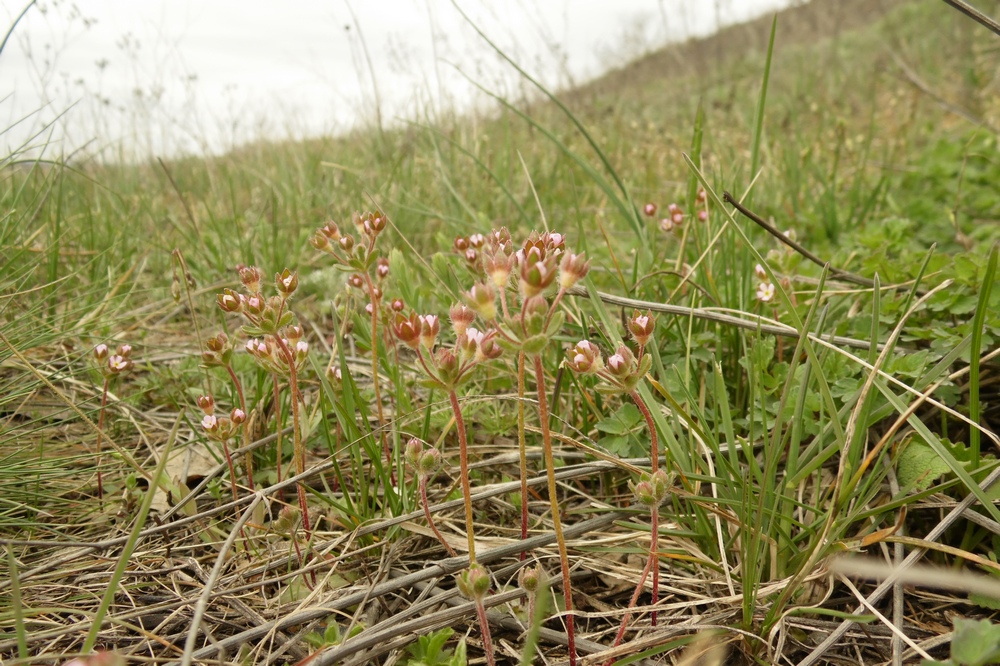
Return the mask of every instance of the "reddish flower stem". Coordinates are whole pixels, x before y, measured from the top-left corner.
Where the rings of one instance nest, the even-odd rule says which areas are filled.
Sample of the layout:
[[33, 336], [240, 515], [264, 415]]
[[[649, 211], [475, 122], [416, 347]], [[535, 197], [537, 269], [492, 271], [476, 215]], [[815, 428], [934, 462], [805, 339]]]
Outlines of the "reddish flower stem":
[[[525, 355], [523, 351], [518, 354], [518, 436], [521, 503], [521, 540], [526, 541], [528, 532], [528, 488], [527, 479], [528, 475], [526, 453], [525, 420]], [[526, 559], [526, 551], [521, 551], [520, 560]]]
[[645, 402], [640, 395], [637, 390], [632, 390], [629, 395], [633, 400], [645, 419], [647, 427], [650, 433], [651, 441], [651, 467], [653, 472], [658, 471], [658, 458], [659, 456], [657, 431], [651, 414]]
[[[241, 382], [231, 366], [227, 364], [226, 368], [234, 384], [238, 394], [240, 408], [246, 417], [249, 417], [246, 407], [244, 394]], [[252, 453], [246, 452], [244, 462], [247, 475], [248, 486], [251, 491], [255, 490], [253, 478], [253, 464]], [[242, 435], [242, 443], [244, 449], [249, 445], [249, 431], [245, 424], [241, 427]]]
[[97, 453], [97, 492], [99, 501], [103, 501], [103, 487], [101, 466], [102, 462], [102, 443], [103, 427], [109, 389], [109, 380], [105, 378], [103, 387], [102, 398], [97, 429], [97, 441], [96, 445]]
[[[293, 426], [294, 461], [297, 475], [305, 473], [305, 451], [301, 439], [299, 405], [299, 394], [297, 372], [294, 356], [279, 334], [274, 337], [287, 362], [289, 373]], [[308, 508], [304, 486], [299, 481], [296, 485], [299, 502], [303, 520], [303, 527], [308, 542], [311, 538], [311, 528], [308, 513]]]
[[568, 553], [562, 528], [555, 475], [551, 433], [549, 427], [549, 415], [546, 395], [543, 364], [539, 354], [533, 356], [539, 407], [539, 412], [548, 485], [548, 490], [554, 530], [558, 546], [561, 567], [565, 605], [567, 613], [566, 620], [569, 660], [570, 666], [576, 666], [577, 658], [575, 639], [572, 593]]
[[379, 427], [380, 437], [387, 465], [390, 472], [390, 480], [392, 485], [396, 485], [396, 475], [391, 452], [386, 434], [384, 414], [382, 404], [378, 368], [378, 339], [377, 335], [378, 327], [378, 300], [375, 296], [375, 287], [368, 272], [363, 272], [372, 308], [371, 319], [371, 354], [372, 376]]
[[[654, 558], [650, 557], [647, 561], [646, 567], [641, 574], [639, 582], [629, 602], [628, 609], [622, 619], [622, 621], [613, 643], [613, 648], [619, 646], [623, 640], [624, 634], [631, 616], [631, 610], [636, 604], [640, 595], [645, 581], [653, 566]], [[605, 662], [605, 666], [612, 666], [615, 661], [614, 657]]]
[[487, 616], [485, 607], [482, 600], [477, 598], [475, 602], [477, 611], [477, 615], [480, 623], [483, 641], [483, 646], [487, 661], [488, 666], [495, 666], [495, 658]]
[[419, 481], [420, 494], [423, 506], [425, 516], [434, 534], [444, 547], [451, 557], [456, 557], [457, 554], [437, 528], [432, 516], [428, 499], [427, 490], [427, 476], [421, 475]]
[[456, 423], [456, 429], [459, 437], [460, 453], [460, 477], [465, 507], [465, 519], [470, 561], [470, 565], [476, 563], [473, 512], [471, 496], [471, 487], [469, 479], [467, 441], [466, 430], [456, 392], [452, 388], [449, 392], [449, 397]]
[[[652, 571], [652, 605], [656, 605], [658, 601], [659, 581], [658, 542], [658, 534], [659, 522], [658, 507], [651, 509], [651, 541], [650, 560], [657, 562]], [[630, 395], [644, 417], [651, 437], [651, 465], [653, 473], [658, 470], [658, 437], [656, 427], [648, 407], [636, 389]], [[651, 615], [651, 625], [655, 627], [657, 623], [657, 613], [654, 609]]]

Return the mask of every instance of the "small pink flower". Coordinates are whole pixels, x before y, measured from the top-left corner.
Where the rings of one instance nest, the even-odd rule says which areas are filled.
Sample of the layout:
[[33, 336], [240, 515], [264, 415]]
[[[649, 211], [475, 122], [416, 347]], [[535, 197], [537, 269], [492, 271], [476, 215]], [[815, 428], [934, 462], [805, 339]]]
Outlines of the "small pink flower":
[[121, 372], [127, 369], [127, 361], [123, 356], [117, 354], [109, 356], [108, 360], [108, 367], [114, 372]]
[[671, 214], [671, 220], [675, 226], [683, 224], [683, 212], [678, 211]]
[[215, 404], [214, 399], [211, 395], [202, 395], [197, 398], [196, 403], [201, 410], [206, 414], [210, 414], [214, 413], [214, 408]]
[[201, 424], [204, 429], [209, 432], [213, 431], [217, 428], [218, 424], [218, 420], [215, 416], [210, 414], [206, 414], [202, 419]]
[[650, 202], [645, 204], [643, 209], [646, 216], [651, 217], [655, 215], [657, 210], [657, 207], [655, 203]]
[[370, 302], [366, 304], [365, 309], [366, 313], [370, 315], [374, 312], [374, 308], [372, 302], [371, 304]]
[[607, 364], [609, 368], [610, 368], [616, 372], [621, 372], [625, 365], [625, 359], [621, 354], [617, 353], [608, 358]]
[[762, 302], [769, 302], [775, 297], [775, 288], [772, 282], [762, 282], [758, 287], [756, 294], [757, 298]]
[[707, 210], [700, 210], [697, 215], [699, 221], [701, 222], [705, 222], [709, 219], [709, 215]]
[[97, 345], [94, 349], [94, 354], [95, 358], [99, 361], [103, 361], [107, 356], [109, 352], [108, 346], [103, 343]]
[[665, 218], [660, 220], [659, 226], [661, 230], [666, 233], [670, 233], [673, 229], [673, 221], [669, 218]]

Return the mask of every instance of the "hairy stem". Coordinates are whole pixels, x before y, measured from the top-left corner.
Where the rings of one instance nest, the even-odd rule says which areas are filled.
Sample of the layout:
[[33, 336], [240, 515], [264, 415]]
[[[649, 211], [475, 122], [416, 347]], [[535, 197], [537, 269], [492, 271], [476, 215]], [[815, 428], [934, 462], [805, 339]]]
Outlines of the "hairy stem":
[[[659, 580], [658, 545], [659, 513], [659, 507], [653, 507], [651, 511], [651, 539], [650, 564], [654, 563], [652, 571], [652, 606], [658, 602]], [[645, 402], [637, 391], [633, 390], [630, 395], [642, 414], [644, 418], [651, 437], [651, 465], [653, 473], [658, 470], [658, 435], [652, 416]], [[651, 616], [651, 625], [655, 627], [657, 623], [657, 612], [653, 610]]]
[[467, 436], [465, 426], [455, 389], [450, 389], [449, 396], [455, 419], [460, 448], [460, 477], [465, 507], [465, 519], [470, 561], [470, 565], [476, 563], [473, 516], [473, 511], [468, 466]]
[[[528, 528], [528, 489], [527, 480], [528, 475], [526, 453], [525, 418], [525, 407], [524, 403], [525, 393], [525, 355], [523, 351], [518, 354], [518, 437], [521, 504], [521, 541], [527, 540]], [[520, 560], [526, 559], [526, 551], [521, 551]]]
[[431, 513], [427, 493], [427, 476], [421, 475], [419, 481], [419, 487], [424, 513], [430, 527], [437, 538], [444, 547], [451, 557], [456, 557], [457, 553], [455, 551], [445, 539], [436, 526]]
[[[628, 606], [628, 610], [623, 617], [622, 621], [612, 646], [614, 648], [621, 644], [626, 629], [631, 616], [631, 609], [635, 607], [642, 590], [645, 581], [648, 576], [653, 565], [653, 558], [648, 558], [646, 566], [640, 576], [639, 582], [631, 598]], [[615, 661], [613, 657], [605, 663], [605, 666], [611, 666]]]
[[396, 482], [395, 469], [393, 463], [392, 456], [385, 430], [385, 422], [382, 404], [378, 368], [378, 346], [377, 342], [378, 320], [378, 301], [375, 296], [375, 288], [370, 276], [367, 272], [363, 272], [367, 286], [370, 302], [372, 307], [371, 320], [371, 358], [373, 386], [381, 441], [387, 465], [389, 469], [391, 482], [394, 486]]
[[475, 602], [483, 640], [483, 644], [488, 666], [495, 666], [495, 656], [491, 638], [491, 634], [485, 607], [481, 598], [477, 598]]
[[[299, 398], [297, 371], [295, 364], [295, 358], [279, 334], [275, 338], [287, 362], [289, 373], [293, 426], [293, 447], [294, 462], [297, 476], [303, 474], [305, 470], [305, 452], [301, 437], [300, 427]], [[303, 526], [307, 540], [311, 540], [311, 529], [304, 486], [299, 481], [296, 485], [300, 508], [302, 512]]]
[[[238, 394], [240, 408], [246, 417], [249, 417], [246, 407], [245, 399], [242, 385], [238, 377], [231, 366], [227, 364], [226, 368], [233, 382]], [[246, 453], [244, 462], [247, 475], [248, 486], [251, 491], [255, 490], [253, 478], [253, 465], [252, 452]], [[241, 428], [242, 434], [242, 445], [244, 449], [250, 444], [249, 439], [250, 433], [245, 423]]]
[[575, 638], [570, 568], [567, 548], [562, 528], [555, 475], [551, 433], [549, 427], [549, 418], [544, 377], [544, 370], [540, 354], [533, 355], [539, 407], [540, 424], [542, 433], [548, 490], [554, 530], [559, 550], [565, 605], [567, 613], [566, 620], [569, 660], [570, 666], [576, 666], [577, 656], [575, 645]]
[[105, 378], [103, 387], [102, 398], [97, 429], [97, 441], [96, 445], [97, 453], [97, 492], [99, 501], [103, 501], [103, 487], [101, 467], [102, 459], [102, 442], [103, 428], [108, 395], [109, 391], [109, 380]]
[[640, 395], [637, 390], [632, 390], [629, 395], [633, 400], [645, 419], [651, 438], [651, 466], [652, 472], [658, 471], [658, 461], [659, 455], [657, 430], [651, 414], [645, 402]]

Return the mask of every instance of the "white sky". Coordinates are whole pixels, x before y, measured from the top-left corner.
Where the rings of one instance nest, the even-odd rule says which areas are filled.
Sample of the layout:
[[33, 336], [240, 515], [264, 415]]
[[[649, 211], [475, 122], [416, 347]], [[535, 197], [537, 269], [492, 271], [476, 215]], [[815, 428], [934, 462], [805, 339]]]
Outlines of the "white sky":
[[[516, 94], [522, 84], [447, 0], [301, 0], [290, 2], [249, 0], [41, 0], [21, 21], [0, 57], [0, 128], [7, 128], [0, 139], [8, 150], [53, 122], [34, 143], [49, 142], [49, 156], [66, 155], [82, 147], [91, 154], [111, 150], [107, 156], [143, 156], [224, 150], [258, 138], [298, 137], [342, 131], [375, 118], [374, 78], [385, 123], [433, 115], [439, 108], [465, 110], [484, 101], [464, 76], [498, 92]], [[712, 32], [721, 23], [737, 22], [790, 4], [789, 0], [594, 0], [458, 0], [477, 25], [530, 72], [550, 87], [578, 83], [668, 42]], [[0, 21], [8, 27], [27, 2], [0, 0]]]

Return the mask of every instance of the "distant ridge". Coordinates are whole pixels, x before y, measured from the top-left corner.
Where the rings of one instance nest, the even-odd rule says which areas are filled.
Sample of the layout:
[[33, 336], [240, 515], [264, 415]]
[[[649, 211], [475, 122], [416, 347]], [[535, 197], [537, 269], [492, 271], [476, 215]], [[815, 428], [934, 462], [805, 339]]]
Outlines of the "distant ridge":
[[[668, 45], [622, 67], [614, 69], [591, 81], [563, 94], [566, 99], [582, 102], [594, 97], [612, 95], [621, 90], [654, 81], [691, 76], [705, 76], [718, 71], [720, 63], [751, 54], [765, 53], [774, 13], [769, 13], [757, 19], [727, 27], [711, 35]], [[812, 0], [778, 12], [778, 41], [783, 45], [821, 41], [877, 21], [895, 7], [914, 0]], [[942, 11], [952, 11], [942, 3]]]

